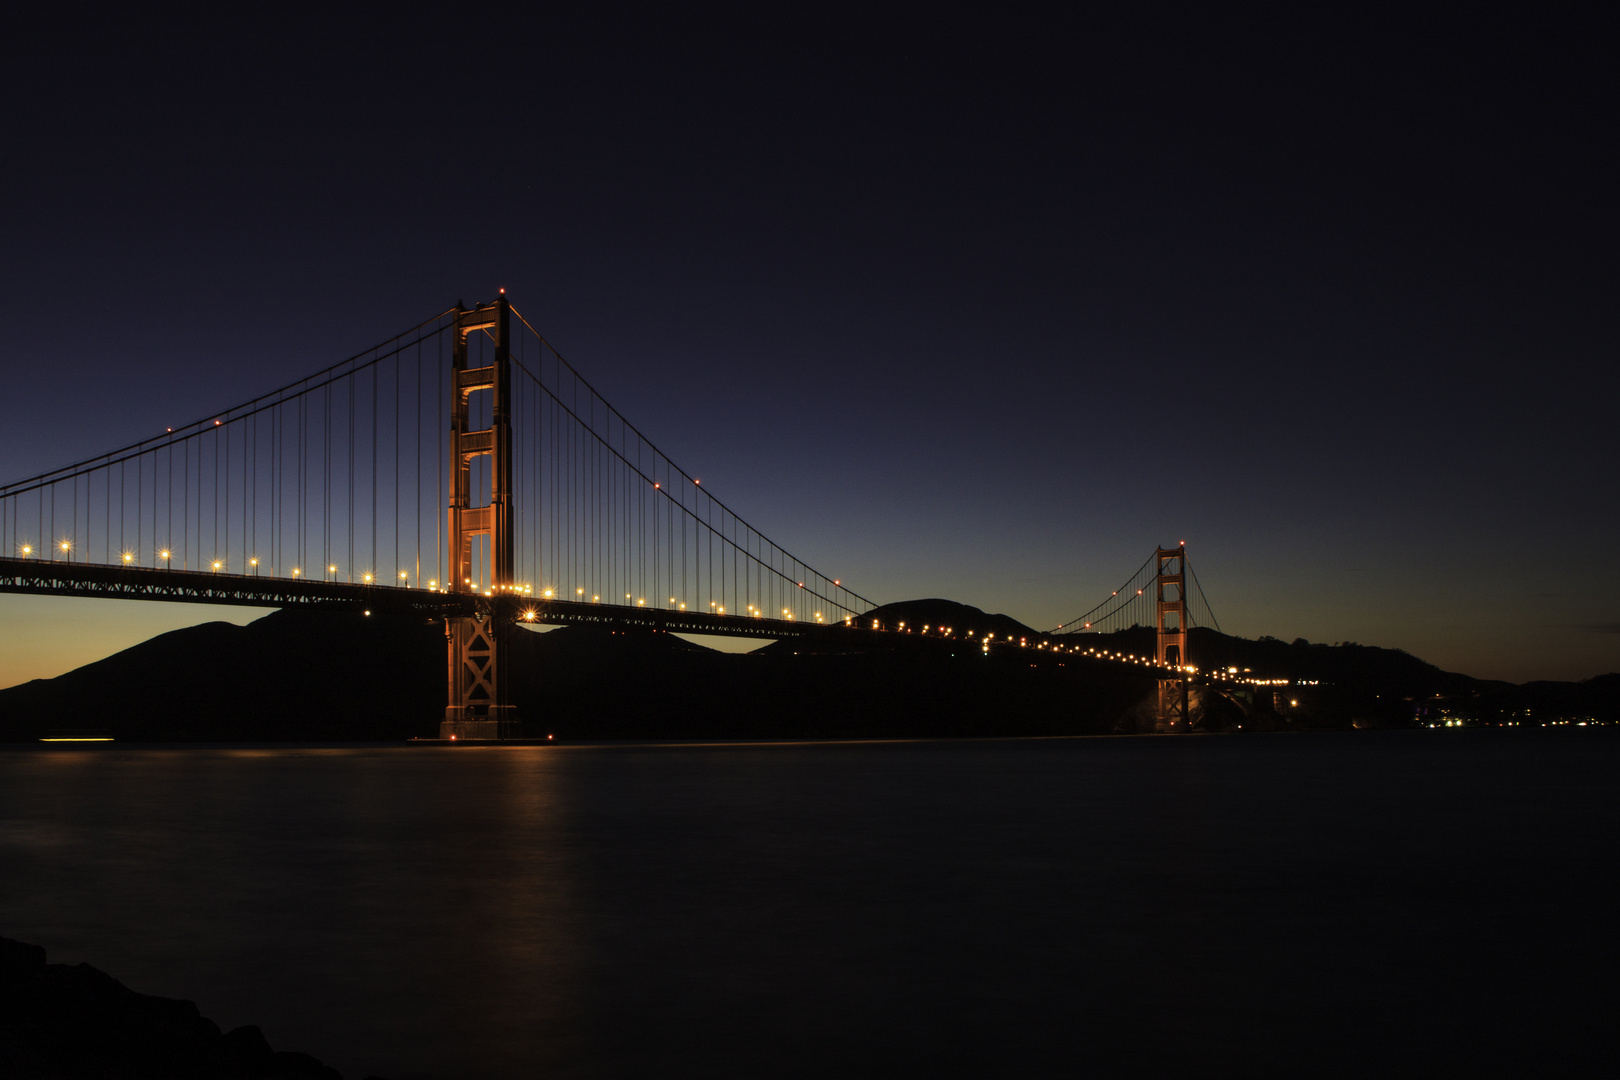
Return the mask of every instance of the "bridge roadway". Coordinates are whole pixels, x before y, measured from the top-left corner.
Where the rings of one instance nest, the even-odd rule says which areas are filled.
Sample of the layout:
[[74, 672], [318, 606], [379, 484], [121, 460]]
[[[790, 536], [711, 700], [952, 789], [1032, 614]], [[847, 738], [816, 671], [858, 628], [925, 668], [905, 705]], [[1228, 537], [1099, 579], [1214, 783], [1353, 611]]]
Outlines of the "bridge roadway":
[[263, 607], [336, 606], [402, 610], [438, 617], [468, 616], [490, 610], [516, 620], [548, 625], [628, 625], [676, 632], [768, 638], [801, 638], [839, 630], [854, 632], [840, 623], [833, 624], [549, 599], [513, 595], [483, 596], [388, 585], [35, 559], [0, 556], [0, 593], [165, 601]]
[[[629, 626], [693, 634], [824, 641], [835, 635], [843, 643], [959, 648], [978, 641], [887, 631], [842, 622], [824, 623], [507, 595], [484, 596], [388, 585], [9, 557], [0, 557], [0, 593], [163, 601], [261, 607], [324, 606], [412, 612], [431, 617], [471, 616], [482, 612], [539, 625]], [[1024, 644], [1031, 660], [1088, 651], [1045, 634]], [[1146, 665], [1145, 659], [1103, 654], [1097, 660]], [[1191, 676], [1194, 683], [1208, 680], [1202, 673]], [[998, 651], [1013, 643], [994, 642]]]

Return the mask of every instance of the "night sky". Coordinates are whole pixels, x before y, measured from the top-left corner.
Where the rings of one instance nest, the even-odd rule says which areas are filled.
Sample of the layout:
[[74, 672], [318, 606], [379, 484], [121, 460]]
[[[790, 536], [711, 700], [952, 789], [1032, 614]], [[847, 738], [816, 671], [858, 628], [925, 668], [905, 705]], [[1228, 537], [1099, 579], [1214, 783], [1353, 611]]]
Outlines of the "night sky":
[[[185, 423], [326, 366], [462, 301], [488, 301], [500, 287], [600, 391], [684, 468], [785, 548], [879, 602], [939, 595], [1050, 627], [1087, 610], [1161, 545], [1183, 541], [1224, 631], [1392, 646], [1476, 677], [1579, 679], [1620, 668], [1614, 420], [1617, 320], [1614, 39], [1607, 28], [1543, 16], [1430, 16], [1358, 4], [1353, 13], [1242, 21], [1156, 9], [1127, 24], [1096, 16], [890, 19], [806, 7], [797, 21], [761, 9], [619, 20], [497, 16], [170, 24], [148, 11], [92, 25], [69, 18], [19, 30], [3, 81], [10, 126], [3, 173], [0, 473], [13, 480]], [[0, 685], [57, 673], [171, 627], [256, 611], [0, 596]]]

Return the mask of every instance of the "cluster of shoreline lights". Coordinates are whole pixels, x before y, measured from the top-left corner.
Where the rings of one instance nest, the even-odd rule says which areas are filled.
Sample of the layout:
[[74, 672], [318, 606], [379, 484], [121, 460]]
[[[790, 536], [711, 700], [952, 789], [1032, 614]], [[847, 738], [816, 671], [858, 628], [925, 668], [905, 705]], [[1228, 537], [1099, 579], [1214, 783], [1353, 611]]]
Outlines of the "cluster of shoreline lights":
[[1494, 721], [1478, 719], [1471, 717], [1456, 717], [1437, 722], [1427, 723], [1427, 728], [1453, 728], [1519, 726], [1538, 726], [1542, 727], [1559, 726], [1607, 726], [1617, 722], [1589, 717], [1585, 719], [1574, 719], [1564, 718], [1545, 721], [1539, 724], [1518, 720]]

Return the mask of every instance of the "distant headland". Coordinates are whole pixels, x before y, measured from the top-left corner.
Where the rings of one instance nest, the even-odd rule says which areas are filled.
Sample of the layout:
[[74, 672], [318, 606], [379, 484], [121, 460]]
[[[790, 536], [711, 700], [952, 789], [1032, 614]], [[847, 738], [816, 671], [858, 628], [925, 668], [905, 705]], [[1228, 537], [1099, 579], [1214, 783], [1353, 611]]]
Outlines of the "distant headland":
[[[880, 640], [779, 641], [746, 654], [720, 653], [671, 634], [641, 629], [573, 625], [545, 633], [517, 632], [510, 659], [513, 697], [530, 735], [558, 740], [990, 737], [1126, 733], [1151, 729], [1143, 704], [1157, 689], [1153, 673], [1113, 662], [1015, 647], [1040, 634], [1016, 620], [947, 600], [927, 599], [887, 605], [863, 616], [898, 630]], [[436, 735], [443, 708], [445, 655], [443, 623], [380, 611], [304, 608], [280, 610], [245, 626], [214, 622], [170, 632], [58, 677], [0, 690], [0, 742], [33, 742], [54, 732], [96, 731], [120, 741], [396, 741]], [[1194, 705], [1200, 731], [1232, 732], [1482, 725], [1529, 726], [1620, 723], [1620, 673], [1573, 683], [1506, 684], [1445, 672], [1398, 649], [1237, 638], [1199, 627], [1191, 633], [1189, 656], [1200, 668], [1280, 681], [1274, 688], [1200, 691]], [[965, 641], [956, 646], [898, 629], [947, 625], [994, 636], [1009, 645], [986, 652]], [[1085, 639], [1113, 652], [1152, 656], [1155, 631], [1142, 627]]]

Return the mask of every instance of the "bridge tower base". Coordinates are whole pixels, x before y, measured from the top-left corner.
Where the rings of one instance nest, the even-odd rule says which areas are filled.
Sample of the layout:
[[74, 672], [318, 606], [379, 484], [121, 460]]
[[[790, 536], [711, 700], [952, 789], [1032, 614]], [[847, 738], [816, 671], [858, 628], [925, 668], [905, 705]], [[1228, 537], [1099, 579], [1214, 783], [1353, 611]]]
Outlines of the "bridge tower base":
[[523, 733], [514, 707], [502, 703], [503, 696], [499, 660], [505, 633], [498, 620], [486, 612], [472, 617], [446, 618], [446, 634], [449, 653], [449, 699], [440, 728], [440, 739], [448, 741], [483, 741], [521, 738]]
[[[495, 302], [472, 309], [455, 308], [452, 346], [450, 460], [451, 485], [448, 515], [450, 590], [478, 597], [476, 615], [446, 618], [448, 656], [447, 703], [439, 737], [446, 741], [495, 740], [521, 737], [522, 729], [509, 698], [502, 652], [510, 626], [510, 605], [505, 602], [513, 586], [513, 519], [511, 511], [512, 448], [510, 378], [510, 309], [504, 293]], [[469, 369], [468, 336], [474, 333], [485, 333], [495, 346], [489, 364]], [[471, 394], [489, 391], [491, 427], [468, 431]], [[471, 463], [475, 457], [487, 457], [490, 489], [475, 501], [471, 483]], [[487, 537], [484, 565], [475, 578], [475, 541]]]
[[521, 738], [523, 734], [522, 726], [515, 718], [505, 719], [446, 719], [440, 723], [440, 739], [446, 741], [500, 741]]
[[1160, 669], [1156, 730], [1162, 732], [1184, 732], [1192, 729], [1188, 687], [1187, 626], [1184, 544], [1174, 549], [1157, 549], [1158, 568], [1156, 580], [1157, 596], [1157, 659]]

